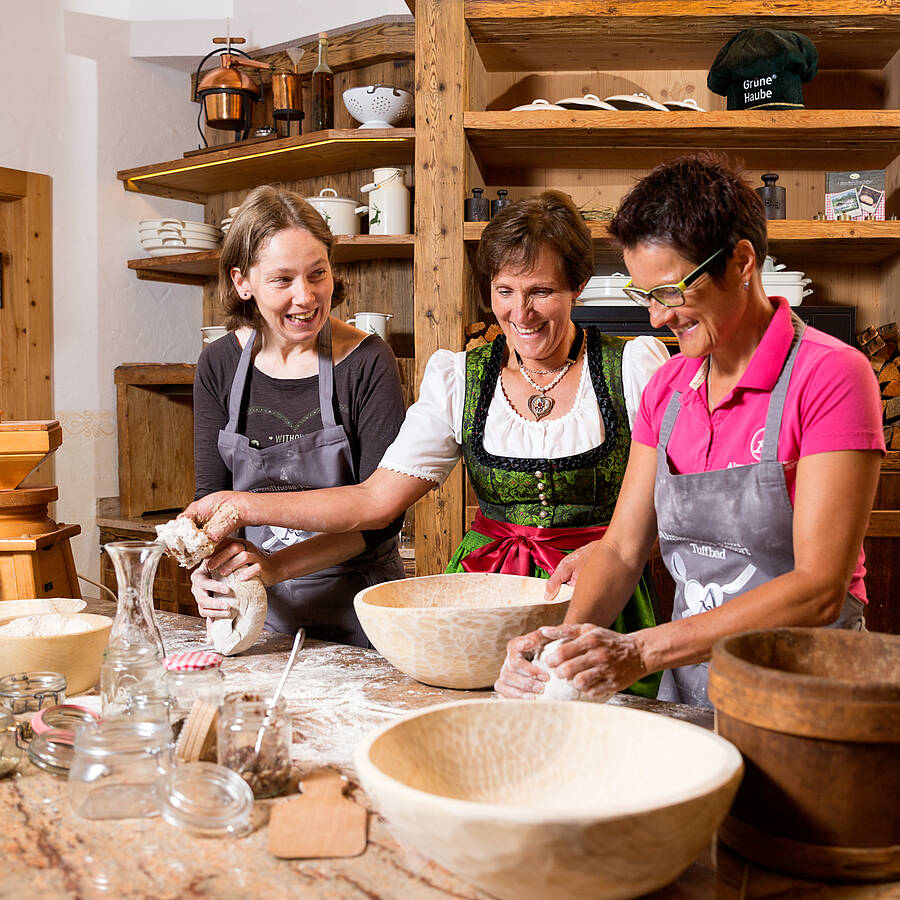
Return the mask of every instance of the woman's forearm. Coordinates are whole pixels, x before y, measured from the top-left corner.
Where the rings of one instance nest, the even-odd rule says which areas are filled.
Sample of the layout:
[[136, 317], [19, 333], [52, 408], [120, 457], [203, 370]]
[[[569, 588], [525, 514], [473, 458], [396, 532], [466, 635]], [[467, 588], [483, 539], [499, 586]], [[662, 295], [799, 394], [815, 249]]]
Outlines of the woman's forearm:
[[336, 534], [316, 534], [305, 540], [273, 553], [270, 558], [277, 571], [279, 582], [304, 576], [339, 564], [360, 554], [366, 549], [365, 539], [359, 531]]
[[602, 540], [596, 543], [578, 578], [574, 594], [565, 619], [565, 624], [590, 623], [610, 627], [633, 593], [641, 575], [641, 567], [627, 564], [618, 554], [613, 545]]

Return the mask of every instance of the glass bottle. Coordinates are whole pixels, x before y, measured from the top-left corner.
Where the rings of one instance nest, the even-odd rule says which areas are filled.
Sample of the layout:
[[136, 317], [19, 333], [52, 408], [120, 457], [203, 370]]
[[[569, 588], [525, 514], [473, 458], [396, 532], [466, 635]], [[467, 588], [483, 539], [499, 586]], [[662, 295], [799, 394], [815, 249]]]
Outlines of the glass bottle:
[[157, 567], [165, 548], [161, 543], [145, 541], [122, 541], [108, 543], [103, 546], [113, 562], [117, 580], [118, 605], [109, 640], [109, 649], [121, 649], [138, 646], [149, 646], [154, 648], [160, 660], [166, 655], [162, 636], [157, 622], [153, 605], [153, 585]]
[[329, 129], [334, 127], [334, 74], [327, 60], [327, 32], [320, 32], [318, 48], [318, 63], [312, 73], [311, 80], [311, 103], [310, 130], [315, 131]]

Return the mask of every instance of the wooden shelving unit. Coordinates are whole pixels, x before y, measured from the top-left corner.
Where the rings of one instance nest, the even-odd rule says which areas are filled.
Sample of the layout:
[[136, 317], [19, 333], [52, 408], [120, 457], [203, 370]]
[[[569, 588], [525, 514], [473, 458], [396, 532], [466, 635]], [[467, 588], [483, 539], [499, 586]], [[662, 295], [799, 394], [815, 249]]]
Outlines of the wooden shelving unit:
[[[860, 326], [900, 318], [900, 222], [825, 222], [813, 218], [824, 209], [825, 171], [886, 169], [888, 213], [900, 213], [900, 60], [900, 4], [895, 0], [677, 0], [466, 0], [462, 3], [416, 5], [416, 177], [419, 238], [415, 256], [416, 354], [420, 370], [434, 348], [463, 346], [462, 325], [481, 316], [471, 261], [483, 224], [462, 222], [463, 202], [471, 187], [482, 185], [487, 196], [504, 187], [513, 201], [550, 187], [569, 192], [582, 209], [614, 208], [633, 182], [658, 163], [694, 150], [718, 149], [743, 160], [751, 182], [763, 172], [779, 172], [788, 191], [788, 220], [769, 222], [769, 251], [814, 278], [816, 304], [855, 306]], [[705, 77], [716, 54], [733, 35], [748, 26], [797, 30], [813, 40], [819, 55], [819, 75], [804, 88], [807, 109], [793, 111], [726, 111], [724, 99], [708, 91]], [[465, 521], [464, 482], [454, 474], [444, 487], [418, 503], [416, 512], [417, 574], [438, 573], [461, 537]], [[590, 92], [602, 97], [644, 91], [657, 100], [693, 98], [708, 112], [510, 111], [540, 96], [551, 101]], [[591, 223], [597, 262], [618, 261], [604, 223]]]
[[[128, 268], [134, 270], [138, 279], [143, 280], [203, 286], [217, 274], [220, 255], [220, 250], [214, 250], [163, 257], [147, 257], [129, 260]], [[337, 237], [332, 259], [337, 264], [388, 259], [413, 259], [415, 235], [356, 235]]]
[[371, 129], [347, 128], [316, 132], [262, 142], [250, 142], [217, 150], [213, 148], [208, 151], [161, 163], [118, 171], [117, 176], [128, 190], [204, 204], [211, 195], [231, 191], [237, 191], [265, 183], [290, 182], [357, 169], [412, 163], [414, 157], [415, 133], [413, 128]]

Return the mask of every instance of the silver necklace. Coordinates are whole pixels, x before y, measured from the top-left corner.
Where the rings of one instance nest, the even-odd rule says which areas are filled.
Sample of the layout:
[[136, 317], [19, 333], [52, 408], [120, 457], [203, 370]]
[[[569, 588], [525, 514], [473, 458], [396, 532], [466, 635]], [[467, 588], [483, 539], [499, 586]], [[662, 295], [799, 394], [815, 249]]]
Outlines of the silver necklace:
[[538, 384], [531, 378], [523, 365], [519, 362], [519, 369], [524, 379], [537, 393], [529, 396], [527, 402], [528, 409], [534, 416], [536, 420], [540, 420], [551, 412], [555, 404], [554, 399], [545, 395], [558, 384], [573, 364], [573, 360], [567, 360], [557, 375], [549, 384], [542, 386]]
[[567, 363], [552, 369], [540, 370], [527, 367], [519, 361], [519, 365], [523, 372], [526, 372], [532, 375], [547, 375], [554, 374], [561, 371], [566, 367]]

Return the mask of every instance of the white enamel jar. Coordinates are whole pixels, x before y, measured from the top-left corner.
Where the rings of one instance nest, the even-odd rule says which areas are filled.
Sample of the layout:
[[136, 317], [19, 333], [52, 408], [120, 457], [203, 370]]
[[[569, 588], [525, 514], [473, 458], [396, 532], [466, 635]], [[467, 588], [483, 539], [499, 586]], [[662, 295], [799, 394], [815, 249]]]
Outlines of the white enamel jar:
[[369, 233], [387, 235], [406, 234], [410, 233], [410, 192], [405, 184], [403, 170], [391, 167], [373, 169], [374, 181], [361, 187], [361, 193], [368, 193], [369, 217]]
[[367, 211], [367, 206], [358, 206], [354, 200], [339, 197], [336, 190], [332, 188], [323, 188], [318, 196], [305, 198], [320, 214], [333, 234], [338, 235], [356, 235], [360, 233], [360, 225], [359, 214]]

